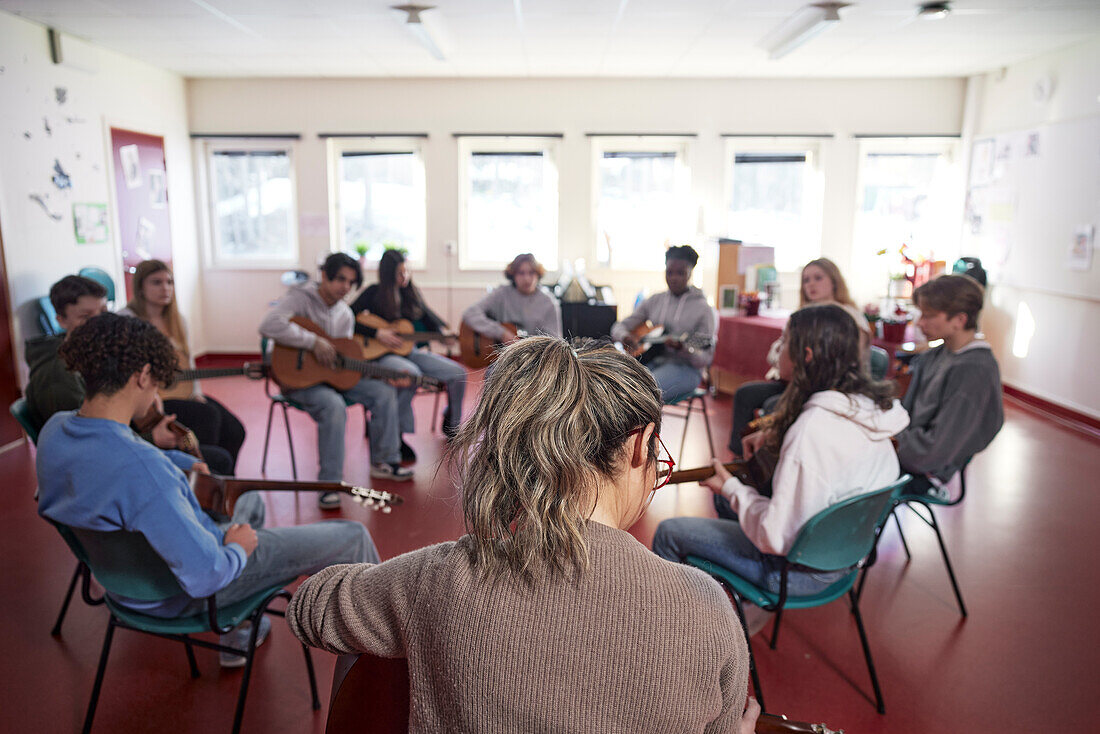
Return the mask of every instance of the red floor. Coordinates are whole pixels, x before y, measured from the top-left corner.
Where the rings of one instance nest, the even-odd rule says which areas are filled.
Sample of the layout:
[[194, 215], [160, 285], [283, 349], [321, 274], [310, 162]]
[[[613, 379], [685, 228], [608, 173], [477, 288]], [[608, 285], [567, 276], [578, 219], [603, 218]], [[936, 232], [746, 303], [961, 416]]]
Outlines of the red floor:
[[[760, 634], [753, 640], [769, 709], [854, 732], [968, 732], [1095, 731], [1100, 728], [1096, 650], [1100, 649], [1095, 566], [1100, 540], [1094, 528], [1100, 509], [1100, 443], [1010, 404], [1005, 427], [992, 446], [971, 464], [967, 502], [939, 513], [971, 615], [960, 620], [932, 532], [912, 517], [903, 520], [914, 560], [906, 565], [895, 531], [889, 529], [862, 603], [886, 701], [887, 715], [876, 714], [854, 624], [844, 604], [787, 615], [777, 651], [768, 650]], [[0, 668], [0, 730], [7, 732], [63, 732], [79, 729], [105, 628], [105, 610], [74, 602], [59, 640], [48, 634], [74, 563], [57, 534], [35, 515], [32, 450], [21, 446], [0, 456], [4, 490], [0, 500], [0, 620], [6, 650]], [[229, 731], [241, 671], [222, 671], [211, 653], [198, 652], [202, 678], [190, 680], [181, 646], [122, 631], [116, 636], [96, 720], [95, 731]], [[457, 499], [445, 473], [434, 471], [444, 440], [429, 430], [432, 397], [415, 400], [420, 431], [409, 440], [420, 454], [415, 482], [393, 486], [407, 501], [387, 516], [347, 504], [341, 514], [367, 524], [384, 558], [457, 536], [463, 532]], [[325, 711], [311, 712], [299, 646], [279, 624], [258, 656], [244, 721], [245, 732], [323, 732]], [[238, 469], [241, 476], [258, 476], [267, 403], [258, 384], [235, 378], [205, 383], [204, 387], [238, 413], [250, 429]], [[709, 515], [709, 494], [695, 485], [663, 490], [633, 534], [648, 544], [658, 521], [674, 515]], [[287, 525], [320, 519], [312, 495], [268, 497], [270, 524]], [[366, 481], [367, 468], [361, 411], [352, 410], [348, 432], [348, 481]], [[292, 415], [299, 467], [315, 475], [315, 430], [307, 415]], [[268, 476], [290, 478], [284, 432], [275, 429]], [[684, 466], [700, 465], [705, 455], [702, 425], [694, 417]], [[715, 436], [725, 437], [729, 424], [729, 401], [722, 397], [711, 404]], [[315, 651], [323, 698], [326, 702], [334, 657]], [[670, 418], [663, 433], [676, 454], [681, 423]]]

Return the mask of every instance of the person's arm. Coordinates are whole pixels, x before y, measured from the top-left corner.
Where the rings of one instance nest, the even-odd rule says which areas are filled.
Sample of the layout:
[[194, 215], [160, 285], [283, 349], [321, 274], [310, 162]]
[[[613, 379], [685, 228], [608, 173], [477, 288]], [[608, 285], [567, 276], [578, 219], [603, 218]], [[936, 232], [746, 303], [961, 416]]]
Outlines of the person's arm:
[[651, 297], [644, 300], [632, 314], [624, 319], [613, 324], [611, 331], [612, 340], [617, 341], [622, 341], [636, 328], [641, 324], [648, 320], [651, 306], [651, 302], [654, 297]]
[[714, 640], [713, 649], [720, 663], [718, 678], [721, 698], [721, 711], [703, 730], [708, 734], [740, 734], [744, 731], [752, 732], [752, 727], [742, 729], [742, 713], [746, 704], [746, 692], [749, 674], [749, 655], [740, 621], [721, 587], [716, 584], [709, 594], [713, 600], [708, 606], [708, 618], [698, 620], [700, 628], [710, 630]]
[[737, 513], [740, 524], [746, 536], [761, 552], [778, 555], [785, 555], [801, 527], [804, 519], [812, 515], [804, 506], [806, 498], [827, 495], [827, 490], [817, 491], [816, 486], [824, 484], [816, 473], [804, 466], [788, 446], [781, 453], [772, 480], [773, 493], [771, 498], [764, 497], [754, 489], [742, 484], [734, 478], [726, 482], [722, 492], [729, 498], [733, 511]]
[[[356, 316], [365, 311], [370, 313], [374, 313], [371, 307], [374, 301], [378, 288], [377, 284], [372, 284], [363, 291], [350, 306], [352, 313]], [[353, 327], [354, 333], [359, 334], [367, 338], [375, 338], [378, 329], [360, 323], [356, 320]]]
[[298, 308], [304, 296], [292, 289], [279, 299], [263, 318], [259, 326], [259, 333], [263, 336], [267, 337], [282, 345], [297, 348], [313, 350], [317, 339], [317, 335], [290, 322], [290, 319], [298, 315]]
[[201, 463], [201, 460], [190, 454], [176, 449], [168, 449], [163, 452], [174, 465], [184, 472], [189, 472], [196, 463]]
[[184, 476], [178, 473], [173, 477], [151, 472], [143, 463], [134, 468], [135, 475], [146, 485], [160, 487], [159, 491], [149, 492], [149, 499], [134, 516], [127, 518], [125, 529], [142, 533], [154, 549], [168, 564], [184, 592], [193, 598], [204, 598], [219, 591], [240, 575], [247, 562], [247, 553], [241, 545], [234, 543], [222, 545], [224, 535], [200, 509]]
[[331, 566], [310, 577], [299, 586], [287, 608], [286, 619], [293, 634], [305, 644], [339, 654], [365, 652], [384, 657], [405, 657], [405, 628], [414, 609], [423, 571], [429, 564], [442, 563], [453, 542], [412, 552], [380, 564], [348, 564]]
[[512, 286], [499, 286], [476, 303], [467, 308], [463, 313], [462, 319], [472, 329], [477, 332], [502, 341], [508, 338], [510, 334], [500, 323], [489, 316], [489, 312], [493, 310], [500, 301], [505, 289]]
[[693, 330], [693, 335], [709, 341], [709, 347], [690, 347], [686, 350], [690, 364], [699, 369], [706, 369], [713, 361], [715, 345], [714, 343], [716, 334], [713, 310], [704, 302], [705, 310], [700, 316]]

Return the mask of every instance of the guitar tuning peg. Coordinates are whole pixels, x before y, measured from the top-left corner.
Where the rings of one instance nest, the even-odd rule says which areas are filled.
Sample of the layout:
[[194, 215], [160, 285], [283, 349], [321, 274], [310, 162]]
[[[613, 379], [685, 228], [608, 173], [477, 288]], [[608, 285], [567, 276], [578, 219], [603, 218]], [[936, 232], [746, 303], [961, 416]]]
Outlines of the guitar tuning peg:
[[392, 510], [392, 507], [388, 505], [385, 506], [381, 508], [381, 510], [384, 514], [390, 514]]

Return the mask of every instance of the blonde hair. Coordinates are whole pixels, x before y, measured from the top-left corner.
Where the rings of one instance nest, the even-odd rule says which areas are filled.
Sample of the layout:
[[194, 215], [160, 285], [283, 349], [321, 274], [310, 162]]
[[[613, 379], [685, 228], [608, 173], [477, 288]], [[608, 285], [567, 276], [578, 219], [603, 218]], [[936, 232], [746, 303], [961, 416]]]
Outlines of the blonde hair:
[[[832, 282], [834, 295], [831, 300], [841, 304], [855, 306], [845, 281], [837, 265], [827, 258], [818, 258], [807, 263], [802, 270], [802, 274], [809, 266], [815, 266], [822, 270]], [[800, 275], [800, 308], [811, 304], [805, 297], [805, 292], [801, 282], [801, 272]]]
[[[150, 321], [148, 303], [143, 294], [144, 281], [153, 274], [164, 271], [173, 274], [167, 264], [159, 260], [153, 259], [141, 262], [136, 266], [132, 280], [134, 296], [127, 304], [127, 308], [134, 312], [137, 317], [145, 321]], [[181, 352], [185, 361], [190, 357], [187, 335], [178, 308], [174, 293], [172, 300], [165, 309], [164, 316], [166, 327], [166, 335], [172, 340], [174, 348]]]
[[[571, 345], [557, 337], [528, 337], [502, 349], [490, 372], [474, 413], [461, 427], [450, 450], [462, 493], [466, 528], [472, 539], [471, 563], [489, 579], [511, 574], [530, 584], [546, 573], [553, 575], [585, 571], [589, 561], [583, 528], [596, 503], [599, 477], [613, 478], [622, 472], [625, 444], [631, 431], [652, 423], [659, 432], [661, 417], [661, 393], [651, 373], [636, 361], [604, 342], [586, 341]], [[656, 461], [656, 439], [649, 439], [648, 461]]]

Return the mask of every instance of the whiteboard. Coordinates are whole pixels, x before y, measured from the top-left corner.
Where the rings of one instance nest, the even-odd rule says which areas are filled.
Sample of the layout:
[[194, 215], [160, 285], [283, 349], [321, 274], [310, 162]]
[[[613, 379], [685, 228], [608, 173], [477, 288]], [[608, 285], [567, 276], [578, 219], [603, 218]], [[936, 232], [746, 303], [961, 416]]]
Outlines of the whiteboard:
[[1076, 232], [1083, 227], [1100, 228], [1100, 117], [1092, 117], [977, 139], [973, 142], [961, 253], [980, 256], [992, 282], [1093, 300], [1100, 299], [1100, 260], [1094, 252], [1092, 267], [1084, 271], [1070, 269], [1069, 256]]

